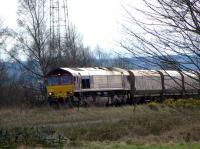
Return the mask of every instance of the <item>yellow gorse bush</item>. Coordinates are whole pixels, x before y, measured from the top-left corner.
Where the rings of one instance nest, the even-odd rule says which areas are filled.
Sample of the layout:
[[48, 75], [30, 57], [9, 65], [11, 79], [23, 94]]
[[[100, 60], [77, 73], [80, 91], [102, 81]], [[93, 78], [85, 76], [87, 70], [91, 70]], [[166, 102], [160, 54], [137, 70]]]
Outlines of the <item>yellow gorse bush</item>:
[[175, 105], [174, 99], [167, 99], [163, 101], [163, 104], [169, 107], [174, 107]]
[[176, 100], [172, 99], [167, 99], [162, 103], [165, 105], [169, 107], [180, 107], [187, 108], [198, 107], [199, 106], [200, 108], [200, 100], [194, 99], [180, 99]]
[[151, 101], [153, 102], [150, 102], [147, 104], [150, 109], [154, 110], [158, 110], [158, 103]]

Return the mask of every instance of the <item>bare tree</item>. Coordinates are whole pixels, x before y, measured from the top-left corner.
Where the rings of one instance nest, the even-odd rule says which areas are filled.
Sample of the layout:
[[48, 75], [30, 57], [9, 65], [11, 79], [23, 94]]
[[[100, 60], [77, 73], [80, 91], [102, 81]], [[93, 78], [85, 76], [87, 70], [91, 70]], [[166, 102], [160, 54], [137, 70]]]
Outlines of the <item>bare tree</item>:
[[[23, 82], [20, 86], [19, 80], [12, 80], [14, 81], [18, 87], [16, 88], [22, 88], [29, 87], [30, 92], [37, 91], [38, 94], [46, 92], [44, 90], [40, 90], [40, 85], [44, 89], [45, 83], [44, 77], [48, 71], [51, 58], [51, 52], [49, 52], [49, 30], [47, 26], [47, 22], [48, 18], [46, 13], [47, 9], [47, 0], [18, 0], [18, 18], [17, 20], [18, 24], [18, 28], [15, 30], [9, 30], [9, 34], [14, 45], [11, 50], [6, 49], [5, 51], [8, 53], [12, 60], [16, 61], [18, 63], [23, 67], [23, 71], [19, 70], [16, 75], [18, 75], [23, 72], [23, 77], [27, 80], [25, 85]], [[21, 58], [26, 59], [26, 61], [22, 61]]]
[[[142, 55], [141, 63], [138, 63], [139, 68], [148, 69], [156, 66], [157, 69], [162, 69], [166, 72], [165, 70], [170, 69], [174, 69], [178, 71], [182, 71], [186, 76], [199, 81], [199, 75], [195, 71], [200, 71], [200, 43], [199, 45], [200, 37], [200, 0], [156, 0], [152, 1], [142, 0], [143, 8], [137, 8], [130, 5], [124, 8], [125, 11], [128, 17], [128, 20], [123, 26], [126, 36], [125, 40], [120, 43], [122, 47], [132, 54], [135, 59], [140, 58]], [[188, 71], [195, 74], [195, 77], [187, 74]], [[193, 87], [194, 88], [198, 87], [195, 84]], [[172, 80], [175, 78], [170, 76]], [[178, 81], [174, 80], [176, 83]]]
[[10, 35], [8, 27], [6, 27], [1, 19], [0, 20], [0, 83], [0, 98], [1, 98], [0, 102], [0, 106], [6, 105], [10, 104], [10, 87], [11, 87], [10, 80], [10, 74], [8, 68], [9, 70], [9, 62], [7, 58], [6, 60], [5, 49], [7, 48], [9, 41], [10, 43], [9, 37]]
[[94, 51], [94, 52], [96, 59], [96, 66], [103, 67], [111, 67], [113, 62], [113, 58], [110, 56], [113, 55], [107, 52], [106, 51], [106, 50], [99, 46], [97, 46]]
[[[68, 26], [68, 30], [61, 34], [66, 34], [65, 37], [61, 39], [55, 35], [53, 35], [53, 40], [50, 36], [50, 31], [48, 19], [48, 2], [50, 1], [44, 0], [19, 0], [18, 19], [18, 23], [20, 30], [16, 33], [15, 31], [14, 37], [18, 40], [18, 44], [10, 54], [13, 58], [20, 62], [18, 57], [16, 59], [16, 51], [21, 52], [27, 57], [30, 65], [26, 66], [26, 69], [37, 77], [43, 77], [51, 67], [65, 67], [69, 66], [72, 67], [81, 65], [83, 61], [91, 57], [89, 50], [89, 48], [85, 48], [83, 44], [79, 34], [76, 30], [72, 25]], [[87, 60], [88, 64], [90, 62]], [[53, 42], [53, 47], [52, 45]], [[86, 55], [87, 52], [87, 57]]]
[[[156, 65], [162, 68], [162, 64], [158, 62], [160, 61], [165, 62], [176, 63], [178, 67], [175, 69], [188, 71], [191, 70], [200, 70], [199, 59], [200, 54], [199, 50], [200, 44], [199, 45], [200, 25], [200, 1], [196, 0], [161, 0], [149, 1], [143, 0], [144, 9], [139, 9], [131, 6], [124, 8], [129, 17], [129, 22], [126, 22], [126, 25], [123, 25], [125, 31], [128, 35], [127, 40], [121, 43], [122, 47], [129, 51], [135, 56], [152, 57], [152, 60], [143, 58], [145, 62]], [[180, 59], [175, 59], [174, 55], [182, 57]], [[137, 14], [139, 17], [135, 15], [133, 14]]]
[[8, 35], [8, 28], [4, 26], [3, 22], [0, 18], [0, 83], [1, 81], [0, 86], [1, 87], [5, 84], [7, 77], [7, 69], [5, 63], [2, 59], [2, 51], [4, 51], [5, 46], [6, 48], [6, 43]]
[[28, 61], [31, 61], [32, 65], [31, 72], [40, 77], [44, 77], [48, 70], [49, 59], [50, 53], [48, 47], [49, 41], [49, 31], [47, 25], [47, 14], [45, 13], [47, 8], [47, 1], [45, 0], [19, 0], [18, 17], [19, 32], [15, 34], [18, 42], [19, 43], [17, 48], [22, 50], [24, 57], [25, 55], [28, 59]]
[[128, 58], [123, 57], [119, 55], [120, 56], [115, 57], [113, 60], [113, 64], [111, 64], [115, 67], [124, 68], [124, 69], [128, 69], [130, 67], [127, 65], [131, 65], [128, 63]]
[[69, 67], [84, 67], [91, 66], [92, 64], [93, 57], [92, 52], [91, 52], [89, 47], [85, 47], [83, 43], [81, 35], [80, 35], [75, 27], [76, 26], [70, 25], [67, 30], [65, 34], [66, 34], [65, 38], [63, 39], [61, 47], [62, 47], [62, 54], [60, 59], [59, 57], [59, 60], [62, 66], [63, 65]]

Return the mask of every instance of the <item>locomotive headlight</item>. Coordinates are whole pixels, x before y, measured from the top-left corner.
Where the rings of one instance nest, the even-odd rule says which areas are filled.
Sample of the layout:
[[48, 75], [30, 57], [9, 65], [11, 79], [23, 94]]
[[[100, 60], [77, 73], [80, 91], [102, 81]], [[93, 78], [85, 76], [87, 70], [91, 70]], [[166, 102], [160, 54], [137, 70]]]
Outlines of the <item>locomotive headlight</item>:
[[49, 96], [53, 95], [53, 93], [51, 92], [49, 92]]
[[72, 94], [71, 90], [70, 92], [67, 92], [67, 95], [71, 95]]

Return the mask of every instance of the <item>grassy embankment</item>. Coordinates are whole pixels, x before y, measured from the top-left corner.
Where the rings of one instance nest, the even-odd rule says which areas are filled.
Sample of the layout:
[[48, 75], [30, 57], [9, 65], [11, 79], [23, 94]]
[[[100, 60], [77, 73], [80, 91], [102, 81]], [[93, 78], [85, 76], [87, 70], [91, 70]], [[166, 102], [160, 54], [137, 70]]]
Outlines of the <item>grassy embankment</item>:
[[[198, 144], [186, 144], [170, 145], [142, 145], [126, 144], [121, 143], [111, 144], [95, 143], [91, 143], [80, 147], [79, 145], [79, 147], [71, 146], [62, 146], [57, 148], [75, 149], [199, 149], [200, 147], [200, 145]], [[29, 147], [25, 146], [21, 146], [21, 147], [18, 148], [20, 149], [26, 149]], [[34, 149], [44, 149], [41, 147], [34, 147], [36, 148], [31, 148]]]
[[[195, 148], [200, 148], [198, 144], [200, 141], [200, 105], [198, 101], [192, 101], [188, 102], [184, 101], [173, 102], [169, 100], [163, 104], [151, 103], [145, 105], [137, 106], [135, 110], [132, 106], [101, 108], [81, 108], [79, 112], [75, 109], [65, 109], [55, 110], [50, 108], [20, 109], [18, 108], [0, 109], [0, 147], [7, 146], [11, 144], [13, 148], [21, 144], [33, 146], [37, 144], [50, 147], [65, 146], [65, 148], [76, 148], [91, 149], [95, 148], [98, 149], [103, 148], [108, 149], [117, 148], [136, 148], [147, 149], [156, 148], [155, 144], [158, 149], [164, 149]], [[158, 147], [160, 145], [166, 145], [169, 144], [175, 144], [171, 146]], [[145, 145], [143, 146], [137, 146], [136, 144]], [[110, 143], [115, 145], [106, 145]], [[184, 145], [175, 145], [177, 144], [186, 144]]]

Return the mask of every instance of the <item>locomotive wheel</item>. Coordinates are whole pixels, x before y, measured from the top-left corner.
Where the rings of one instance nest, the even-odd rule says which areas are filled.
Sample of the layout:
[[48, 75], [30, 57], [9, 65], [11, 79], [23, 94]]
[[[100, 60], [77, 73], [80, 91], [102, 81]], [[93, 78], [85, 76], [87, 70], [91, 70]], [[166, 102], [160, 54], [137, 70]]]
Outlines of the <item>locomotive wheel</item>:
[[83, 97], [81, 101], [80, 99], [80, 105], [84, 107], [87, 107], [88, 105], [87, 101], [87, 97]]
[[48, 100], [49, 106], [55, 109], [59, 109], [59, 105], [58, 101], [49, 97]]
[[74, 101], [74, 97], [70, 96], [72, 97], [68, 97], [65, 101], [66, 106], [70, 108], [74, 107], [75, 105]]
[[79, 100], [77, 97], [71, 96], [69, 100], [71, 101], [69, 101], [72, 107], [77, 107], [79, 103], [78, 104]]

